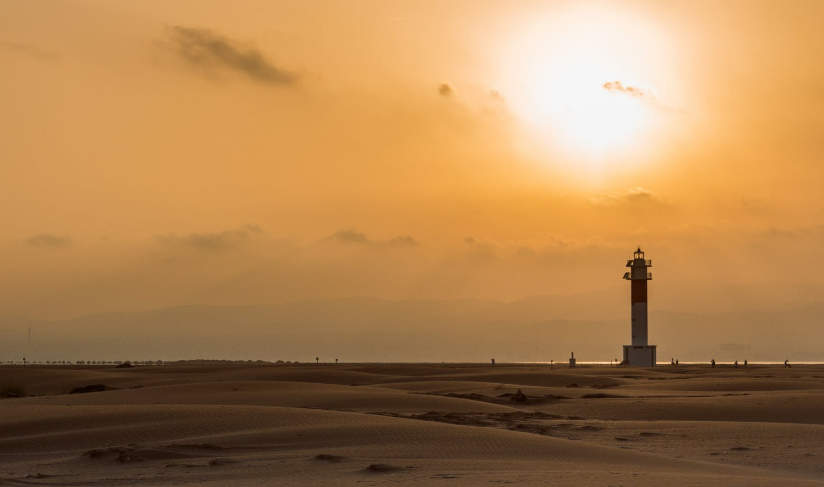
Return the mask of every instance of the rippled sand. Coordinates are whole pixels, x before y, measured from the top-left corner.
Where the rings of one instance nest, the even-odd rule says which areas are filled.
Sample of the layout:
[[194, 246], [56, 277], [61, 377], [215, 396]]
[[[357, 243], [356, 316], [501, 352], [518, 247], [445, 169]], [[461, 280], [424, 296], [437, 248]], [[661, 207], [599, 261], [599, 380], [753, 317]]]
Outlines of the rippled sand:
[[[403, 483], [446, 485], [520, 484], [585, 485], [824, 485], [824, 366], [751, 366], [747, 367], [665, 366], [649, 369], [598, 367], [440, 365], [303, 365], [152, 366], [124, 369], [89, 367], [0, 367], [0, 383], [24, 385], [28, 397], [0, 399], [0, 485], [329, 485]], [[71, 389], [94, 384], [106, 385], [104, 392], [67, 394]], [[519, 389], [527, 396], [525, 403], [511, 401]]]

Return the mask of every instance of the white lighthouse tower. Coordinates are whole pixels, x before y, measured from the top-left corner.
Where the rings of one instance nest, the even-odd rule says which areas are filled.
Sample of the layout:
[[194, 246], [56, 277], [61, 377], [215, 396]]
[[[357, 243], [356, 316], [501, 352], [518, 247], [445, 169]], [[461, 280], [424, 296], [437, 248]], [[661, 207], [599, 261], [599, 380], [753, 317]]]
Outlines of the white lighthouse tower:
[[625, 273], [623, 279], [631, 281], [631, 324], [632, 338], [631, 345], [623, 346], [623, 364], [633, 366], [655, 366], [656, 360], [656, 345], [648, 345], [648, 319], [647, 296], [647, 281], [652, 280], [652, 274], [647, 270], [652, 265], [650, 260], [645, 260], [644, 254], [639, 247], [633, 255], [633, 259], [627, 261], [626, 267], [630, 268], [630, 271]]

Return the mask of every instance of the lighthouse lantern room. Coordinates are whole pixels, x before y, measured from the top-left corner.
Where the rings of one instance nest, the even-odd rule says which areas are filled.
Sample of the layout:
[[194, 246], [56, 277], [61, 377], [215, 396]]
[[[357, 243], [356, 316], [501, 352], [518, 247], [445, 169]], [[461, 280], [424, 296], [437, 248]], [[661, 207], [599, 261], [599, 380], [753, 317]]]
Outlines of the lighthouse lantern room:
[[627, 261], [626, 267], [630, 268], [630, 271], [625, 273], [623, 279], [631, 281], [631, 328], [632, 336], [631, 345], [623, 346], [623, 364], [633, 366], [654, 366], [656, 362], [656, 345], [648, 345], [648, 319], [647, 296], [647, 281], [652, 280], [652, 275], [647, 269], [652, 266], [651, 260], [646, 260], [643, 251], [638, 247], [631, 260]]

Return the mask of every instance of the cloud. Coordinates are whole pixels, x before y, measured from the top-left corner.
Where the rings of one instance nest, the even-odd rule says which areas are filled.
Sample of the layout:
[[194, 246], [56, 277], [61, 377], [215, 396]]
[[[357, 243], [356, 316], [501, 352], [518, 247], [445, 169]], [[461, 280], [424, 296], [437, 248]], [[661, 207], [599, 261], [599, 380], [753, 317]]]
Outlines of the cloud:
[[752, 198], [742, 197], [739, 201], [740, 208], [745, 211], [756, 213], [762, 213], [767, 212], [771, 208], [770, 204], [766, 199], [760, 198]]
[[43, 61], [52, 61], [58, 59], [58, 56], [33, 45], [29, 44], [6, 41], [0, 41], [0, 48], [10, 51], [16, 52]]
[[654, 91], [655, 90], [645, 89], [635, 86], [624, 85], [621, 81], [612, 81], [603, 83], [602, 88], [612, 93], [622, 94], [644, 100], [659, 109], [673, 113], [684, 114], [688, 112], [680, 108], [673, 106], [666, 102], [659, 99]]
[[489, 92], [489, 96], [494, 100], [500, 102], [505, 102], [506, 100], [505, 98], [499, 90], [495, 89], [491, 89]]
[[62, 236], [51, 234], [39, 234], [29, 237], [26, 241], [27, 245], [34, 247], [61, 249], [70, 247], [73, 243], [71, 238], [67, 236]]
[[371, 242], [367, 236], [353, 228], [342, 230], [328, 237], [329, 240], [339, 243], [344, 243], [367, 244]]
[[438, 85], [438, 92], [441, 97], [449, 98], [450, 97], [454, 95], [454, 90], [451, 85], [450, 85], [446, 83], [442, 83]]
[[178, 247], [191, 248], [199, 251], [213, 253], [220, 253], [234, 250], [243, 245], [251, 242], [254, 237], [263, 235], [265, 233], [261, 228], [256, 225], [245, 225], [238, 229], [212, 233], [193, 233], [181, 236], [174, 233], [156, 237], [160, 244], [167, 247]]
[[408, 236], [399, 236], [385, 242], [386, 244], [391, 246], [408, 247], [413, 247], [417, 245], [417, 241], [412, 237], [407, 235]]
[[792, 241], [815, 239], [813, 240], [820, 240], [824, 239], [824, 223], [813, 227], [801, 227], [790, 229], [781, 229], [771, 225], [766, 231], [762, 232], [762, 235], [769, 238], [782, 239]]
[[626, 194], [626, 198], [631, 202], [644, 202], [649, 201], [658, 200], [659, 198], [656, 193], [650, 190], [640, 187], [635, 187], [628, 190]]
[[618, 81], [614, 81], [610, 82], [606, 82], [601, 86], [608, 91], [612, 92], [623, 93], [636, 97], [650, 97], [655, 98], [652, 94], [637, 87], [631, 86], [625, 86], [622, 82]]
[[609, 192], [594, 196], [589, 199], [592, 204], [598, 206], [610, 206], [623, 203], [636, 204], [665, 203], [665, 200], [657, 193], [651, 190], [641, 187], [633, 187], [622, 193]]
[[385, 241], [373, 240], [363, 233], [358, 231], [354, 228], [350, 228], [336, 232], [325, 239], [326, 240], [341, 244], [350, 244], [371, 246], [380, 247], [414, 247], [418, 245], [417, 241], [412, 236], [399, 236]]
[[190, 64], [203, 70], [226, 69], [241, 73], [259, 82], [273, 85], [290, 86], [295, 85], [299, 78], [297, 74], [275, 65], [257, 48], [250, 46], [245, 46], [238, 42], [209, 29], [172, 26], [168, 32], [168, 42], [161, 43], [162, 46], [171, 46], [175, 53]]

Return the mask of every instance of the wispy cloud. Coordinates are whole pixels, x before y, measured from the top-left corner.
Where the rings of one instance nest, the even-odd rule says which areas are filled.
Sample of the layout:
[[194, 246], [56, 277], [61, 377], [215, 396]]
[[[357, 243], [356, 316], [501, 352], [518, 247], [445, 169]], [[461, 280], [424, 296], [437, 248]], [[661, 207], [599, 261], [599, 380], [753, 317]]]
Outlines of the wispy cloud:
[[657, 201], [661, 198], [654, 192], [648, 189], [640, 187], [635, 187], [628, 190], [626, 194], [626, 198], [631, 202], [636, 202]]
[[419, 244], [412, 236], [400, 236], [387, 240], [374, 240], [370, 238], [364, 233], [358, 231], [354, 228], [344, 229], [329, 236], [325, 240], [340, 244], [348, 245], [349, 244], [382, 247], [413, 247]]
[[438, 85], [438, 94], [442, 97], [448, 98], [454, 95], [454, 90], [452, 86], [447, 83], [442, 83]]
[[72, 239], [70, 237], [51, 234], [37, 234], [26, 239], [26, 244], [32, 247], [50, 248], [57, 249], [62, 249], [70, 247], [73, 243]]
[[608, 91], [616, 93], [623, 93], [635, 97], [646, 97], [655, 98], [653, 94], [638, 87], [625, 85], [620, 81], [611, 81], [603, 84], [602, 87]]
[[211, 233], [193, 233], [186, 235], [180, 235], [173, 233], [156, 237], [157, 241], [162, 245], [168, 247], [179, 247], [190, 248], [198, 251], [216, 253], [225, 252], [234, 250], [251, 241], [254, 237], [263, 235], [265, 232], [259, 227], [255, 225], [246, 225], [238, 229]]
[[240, 73], [256, 81], [267, 84], [285, 86], [295, 85], [300, 78], [296, 73], [275, 65], [256, 47], [244, 44], [209, 29], [178, 26], [173, 26], [168, 29], [167, 41], [159, 45], [171, 49], [174, 53], [191, 65], [202, 70], [229, 70]]
[[607, 206], [625, 203], [634, 204], [665, 203], [663, 197], [654, 191], [641, 187], [633, 187], [624, 192], [609, 192], [596, 195], [589, 199], [592, 204], [598, 206]]
[[489, 95], [493, 100], [501, 102], [505, 102], [506, 100], [505, 98], [499, 90], [495, 89], [491, 89], [489, 92]]
[[824, 224], [811, 227], [800, 227], [788, 229], [782, 229], [772, 226], [762, 233], [765, 237], [795, 241], [811, 239], [820, 240], [824, 239]]
[[7, 41], [0, 41], [0, 49], [14, 52], [34, 58], [43, 61], [51, 61], [56, 60], [60, 57], [56, 55], [31, 44]]
[[675, 107], [664, 101], [658, 98], [654, 90], [625, 84], [620, 81], [612, 81], [603, 83], [602, 88], [612, 93], [629, 96], [637, 99], [644, 100], [659, 109], [676, 113], [686, 113], [682, 109]]
[[399, 236], [384, 242], [383, 243], [390, 246], [407, 247], [412, 247], [417, 246], [417, 241], [413, 237], [406, 235], [408, 236]]
[[349, 243], [360, 244], [366, 244], [370, 243], [370, 239], [363, 233], [359, 232], [353, 228], [342, 230], [335, 233], [328, 237], [328, 240], [338, 243], [349, 244]]

